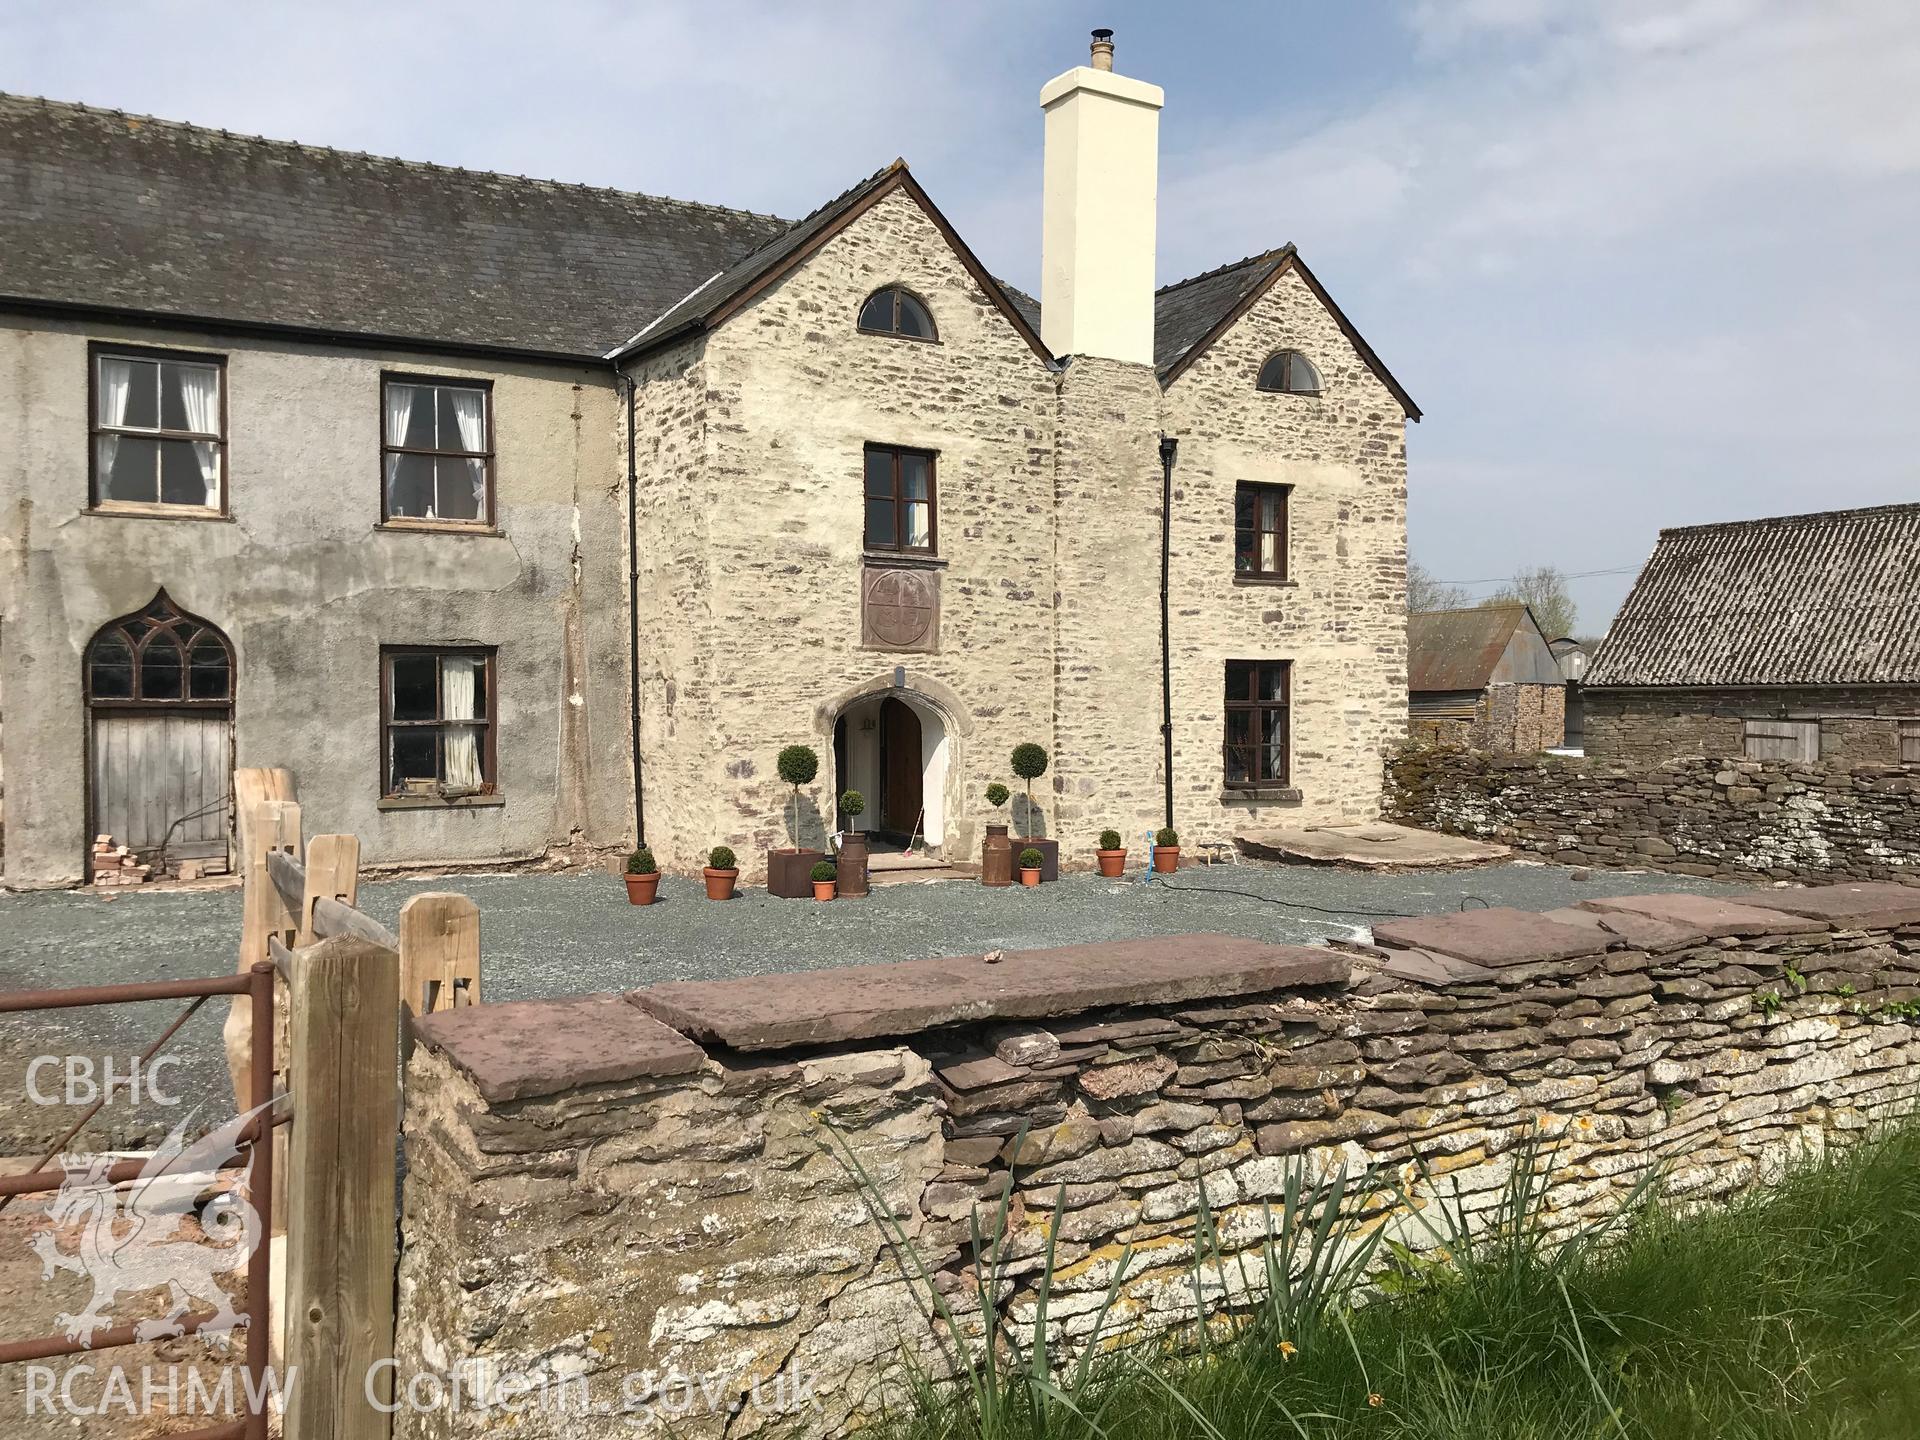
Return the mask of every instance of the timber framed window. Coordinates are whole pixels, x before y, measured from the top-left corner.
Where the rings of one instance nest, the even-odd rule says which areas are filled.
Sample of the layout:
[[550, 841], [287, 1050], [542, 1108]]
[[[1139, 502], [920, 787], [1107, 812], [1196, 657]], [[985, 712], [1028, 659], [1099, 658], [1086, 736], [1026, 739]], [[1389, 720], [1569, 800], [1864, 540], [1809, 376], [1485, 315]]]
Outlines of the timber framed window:
[[873, 293], [862, 305], [858, 315], [857, 328], [862, 332], [937, 343], [937, 331], [929, 309], [920, 299], [900, 286], [887, 286]]
[[1898, 723], [1901, 762], [1908, 764], [1920, 764], [1920, 718], [1902, 719]]
[[1225, 669], [1224, 784], [1229, 788], [1283, 787], [1290, 785], [1290, 712], [1291, 662], [1282, 660], [1229, 660]]
[[1744, 755], [1750, 759], [1780, 759], [1796, 761], [1818, 761], [1821, 757], [1821, 724], [1819, 720], [1768, 720], [1748, 719], [1744, 725]]
[[85, 656], [87, 700], [94, 706], [128, 706], [181, 705], [226, 707], [232, 700], [233, 651], [226, 637], [217, 627], [181, 610], [162, 588], [143, 610], [104, 625], [91, 640]]
[[1240, 482], [1235, 489], [1235, 573], [1237, 577], [1271, 581], [1285, 581], [1288, 577], [1288, 506], [1291, 486]]
[[90, 431], [90, 506], [95, 509], [218, 516], [226, 513], [226, 409], [225, 356], [94, 344], [89, 347]]
[[1322, 389], [1321, 377], [1315, 366], [1300, 352], [1288, 349], [1277, 352], [1264, 362], [1257, 378], [1257, 388], [1263, 391], [1307, 395], [1319, 395]]
[[385, 796], [455, 798], [496, 792], [496, 718], [495, 651], [489, 647], [387, 647], [381, 649], [382, 786]]
[[868, 444], [864, 453], [864, 544], [867, 549], [932, 555], [937, 552], [937, 526], [934, 452]]
[[387, 524], [487, 528], [494, 524], [494, 455], [491, 381], [388, 373], [382, 375], [382, 522]]

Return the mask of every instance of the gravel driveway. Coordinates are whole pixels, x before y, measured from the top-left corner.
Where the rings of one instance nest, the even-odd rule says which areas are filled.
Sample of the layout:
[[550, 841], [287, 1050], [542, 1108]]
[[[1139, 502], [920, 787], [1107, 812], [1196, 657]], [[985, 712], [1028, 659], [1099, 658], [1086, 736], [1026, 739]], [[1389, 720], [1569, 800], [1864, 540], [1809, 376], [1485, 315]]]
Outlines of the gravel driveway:
[[[663, 980], [708, 978], [1210, 930], [1299, 945], [1361, 933], [1374, 917], [1445, 912], [1477, 901], [1538, 911], [1600, 895], [1679, 890], [1736, 894], [1741, 887], [1650, 873], [1596, 872], [1584, 883], [1560, 867], [1516, 863], [1438, 872], [1379, 874], [1327, 868], [1248, 864], [1182, 871], [1171, 885], [1108, 881], [1078, 873], [1036, 890], [989, 890], [967, 881], [890, 884], [861, 901], [778, 901], [756, 890], [724, 906], [705, 901], [698, 881], [667, 877], [654, 907], [629, 907], [618, 880], [604, 874], [480, 875], [372, 883], [361, 888], [361, 907], [392, 927], [404, 900], [427, 889], [471, 894], [482, 910], [483, 996], [493, 1002], [638, 987]], [[89, 891], [0, 895], [0, 991], [224, 974], [234, 965], [241, 910], [240, 894], [228, 892], [122, 892], [111, 902]], [[112, 1056], [124, 1067], [185, 1005], [173, 1002], [0, 1016], [0, 1155], [29, 1153], [51, 1142], [79, 1112], [64, 1105], [40, 1106], [27, 1099], [26, 1067], [41, 1054]], [[210, 1114], [228, 1104], [219, 1033], [227, 1002], [211, 1002], [171, 1043], [181, 1063], [166, 1075], [167, 1086]], [[147, 1145], [184, 1112], [114, 1103], [75, 1142], [89, 1147]]]

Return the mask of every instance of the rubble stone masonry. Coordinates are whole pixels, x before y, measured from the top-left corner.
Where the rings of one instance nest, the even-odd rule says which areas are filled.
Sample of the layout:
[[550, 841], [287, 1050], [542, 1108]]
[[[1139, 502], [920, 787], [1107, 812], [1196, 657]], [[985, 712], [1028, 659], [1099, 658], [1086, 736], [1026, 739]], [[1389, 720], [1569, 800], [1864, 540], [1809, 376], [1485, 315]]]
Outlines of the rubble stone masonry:
[[[1059, 1220], [1047, 1333], [1062, 1358], [1087, 1342], [1125, 1250], [1132, 1249], [1105, 1334], [1144, 1338], [1257, 1300], [1264, 1211], [1294, 1170], [1391, 1173], [1418, 1200], [1439, 1185], [1485, 1215], [1522, 1155], [1551, 1166], [1550, 1212], [1569, 1225], [1611, 1213], [1650, 1172], [1659, 1194], [1689, 1203], [1733, 1196], [1909, 1107], [1920, 1087], [1920, 1040], [1906, 1017], [1920, 992], [1920, 892], [1873, 884], [1755, 892], [1740, 903], [1680, 895], [1611, 899], [1541, 915], [1499, 909], [1382, 924], [1370, 945], [1303, 950], [1211, 935], [652, 988], [629, 995], [456, 1009], [425, 1020], [409, 1071], [400, 1371], [578, 1385], [602, 1412], [402, 1411], [397, 1437], [608, 1437], [630, 1433], [618, 1403], [660, 1404], [704, 1386], [676, 1434], [752, 1434], [796, 1421], [813, 1433], [844, 1434], [904, 1398], [910, 1374], [951, 1375], [952, 1344], [929, 1284], [965, 1331], [980, 1333], [973, 1227], [991, 1237], [1006, 1196], [1005, 1286], [989, 1300], [1016, 1331], [1034, 1325], [1047, 1230]], [[1225, 1258], [1196, 1255], [1196, 1213], [1204, 1193]], [[1391, 1234], [1417, 1249], [1437, 1242], [1405, 1212], [1389, 1210]], [[899, 1249], [872, 1217], [883, 1204], [909, 1242]]]
[[1744, 754], [1747, 719], [1819, 719], [1821, 731], [1821, 759], [1830, 762], [1898, 763], [1902, 754], [1902, 721], [1920, 720], [1920, 689], [1912, 686], [1844, 687], [1772, 687], [1703, 689], [1675, 688], [1651, 689], [1601, 688], [1586, 690], [1586, 754], [1616, 764], [1656, 765], [1676, 756]]
[[[1196, 843], [1260, 825], [1374, 818], [1385, 750], [1405, 732], [1405, 413], [1304, 281], [1289, 271], [1167, 388], [1151, 367], [1077, 355], [1050, 366], [1000, 311], [913, 196], [895, 189], [711, 332], [635, 366], [643, 757], [649, 840], [667, 868], [689, 869], [716, 842], [732, 846], [755, 881], [765, 848], [788, 843], [787, 791], [774, 758], [789, 743], [811, 744], [823, 762], [802, 819], [805, 841], [819, 845], [832, 821], [834, 723], [851, 701], [891, 692], [906, 699], [945, 735], [944, 854], [972, 860], [989, 810], [981, 794], [1023, 740], [1046, 746], [1054, 763], [1037, 790], [1038, 832], [1061, 838], [1068, 863], [1088, 860], [1098, 830], [1115, 826], [1136, 846], [1164, 814], [1159, 605], [1162, 434], [1180, 440], [1172, 503], [1172, 668], [1176, 824]], [[1224, 666], [1229, 658], [1293, 661], [1292, 784], [1260, 797], [1223, 792]], [[902, 559], [863, 551], [863, 452], [870, 443], [936, 453], [937, 555]], [[1290, 579], [1284, 586], [1234, 583], [1234, 485], [1241, 480], [1291, 485]], [[937, 594], [937, 634], [890, 646], [862, 622], [865, 577], [902, 567]], [[886, 284], [903, 285], [927, 304], [940, 332], [934, 343], [858, 331], [860, 302]], [[1264, 394], [1254, 384], [1262, 361], [1283, 345], [1307, 352], [1324, 378], [1319, 395]]]
[[[1180, 439], [1173, 505], [1173, 688], [1175, 696], [1176, 815], [1196, 840], [1266, 827], [1374, 819], [1379, 805], [1373, 787], [1385, 756], [1407, 733], [1407, 659], [1405, 599], [1407, 473], [1404, 412], [1297, 271], [1289, 270], [1167, 389], [1165, 430]], [[1223, 789], [1224, 668], [1228, 659], [1292, 660], [1291, 795], [1252, 796]], [[1290, 486], [1287, 579], [1282, 585], [1237, 578], [1233, 561], [1235, 487], [1242, 482]], [[1306, 353], [1322, 376], [1319, 395], [1264, 393], [1254, 383], [1262, 363], [1282, 346]]]
[[1920, 765], [1694, 758], [1641, 767], [1568, 757], [1493, 755], [1453, 746], [1415, 744], [1404, 747], [1389, 764], [1385, 808], [1389, 817], [1420, 827], [1504, 843], [1567, 864], [1655, 869], [1693, 875], [1819, 882], [1848, 877], [1920, 883]]

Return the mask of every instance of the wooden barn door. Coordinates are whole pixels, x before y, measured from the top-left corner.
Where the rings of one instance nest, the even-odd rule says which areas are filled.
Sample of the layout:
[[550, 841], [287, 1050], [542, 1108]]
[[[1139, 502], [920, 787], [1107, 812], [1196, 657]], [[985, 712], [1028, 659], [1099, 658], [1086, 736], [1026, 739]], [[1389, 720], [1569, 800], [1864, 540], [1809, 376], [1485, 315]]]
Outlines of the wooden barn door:
[[92, 742], [93, 834], [107, 833], [145, 858], [164, 848], [168, 859], [223, 859], [227, 856], [231, 712], [200, 709], [147, 713], [101, 709], [94, 712]]
[[104, 625], [88, 646], [85, 677], [89, 712], [89, 837], [106, 833], [151, 865], [195, 859], [214, 871], [230, 864], [233, 664], [232, 648], [218, 628], [179, 609], [161, 590], [144, 610]]

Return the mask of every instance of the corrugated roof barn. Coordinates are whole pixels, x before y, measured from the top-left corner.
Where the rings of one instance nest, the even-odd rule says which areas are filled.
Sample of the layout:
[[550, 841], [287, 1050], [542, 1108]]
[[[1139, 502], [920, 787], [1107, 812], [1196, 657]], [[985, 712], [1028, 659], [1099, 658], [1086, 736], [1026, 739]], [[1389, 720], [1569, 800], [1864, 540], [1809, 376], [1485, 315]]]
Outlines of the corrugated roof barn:
[[1920, 503], [1665, 529], [1586, 675], [1587, 687], [1720, 687], [1920, 684]]

